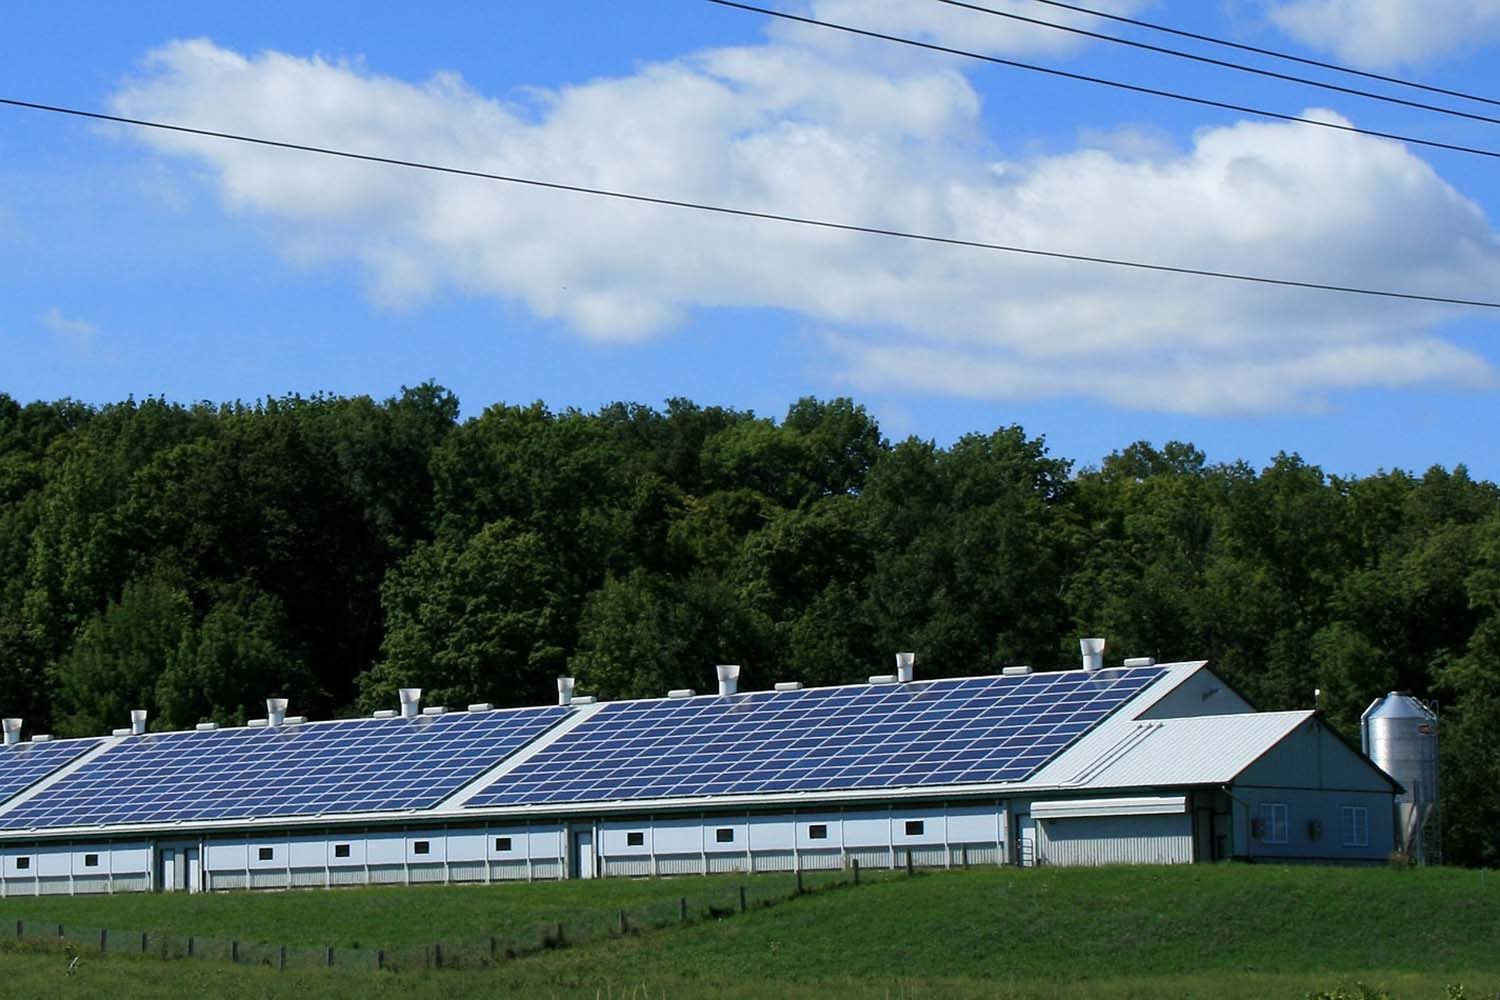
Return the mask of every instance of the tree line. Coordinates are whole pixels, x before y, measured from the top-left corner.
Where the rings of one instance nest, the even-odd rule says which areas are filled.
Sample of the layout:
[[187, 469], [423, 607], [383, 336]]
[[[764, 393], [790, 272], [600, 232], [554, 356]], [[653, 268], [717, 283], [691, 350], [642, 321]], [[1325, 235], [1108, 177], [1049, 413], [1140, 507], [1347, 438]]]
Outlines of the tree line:
[[888, 669], [895, 650], [917, 650], [921, 677], [991, 673], [1006, 665], [1074, 666], [1079, 635], [1108, 636], [1112, 656], [1206, 659], [1262, 709], [1318, 707], [1352, 741], [1366, 704], [1385, 690], [1405, 690], [1441, 703], [1446, 850], [1458, 862], [1500, 864], [1500, 489], [1457, 468], [1342, 478], [1282, 453], [1265, 466], [1210, 462], [1189, 443], [1129, 444], [1094, 467], [1077, 467], [1016, 425], [964, 436], [946, 448], [915, 438], [891, 443], [864, 409], [848, 399], [800, 399], [780, 421], [674, 398], [660, 408], [617, 402], [595, 412], [497, 404], [464, 421], [452, 393], [429, 382], [383, 401], [318, 395], [219, 405], [134, 400], [96, 407], [69, 400], [23, 404], [0, 393], [0, 710], [57, 735], [104, 734], [144, 707], [158, 729], [241, 723], [274, 694], [290, 697], [294, 713], [326, 718], [394, 706], [398, 686], [422, 686], [430, 703], [547, 704], [564, 673], [601, 698], [658, 696], [675, 687], [711, 688], [715, 662], [740, 662], [747, 690], [794, 678], [810, 685], [856, 681]]

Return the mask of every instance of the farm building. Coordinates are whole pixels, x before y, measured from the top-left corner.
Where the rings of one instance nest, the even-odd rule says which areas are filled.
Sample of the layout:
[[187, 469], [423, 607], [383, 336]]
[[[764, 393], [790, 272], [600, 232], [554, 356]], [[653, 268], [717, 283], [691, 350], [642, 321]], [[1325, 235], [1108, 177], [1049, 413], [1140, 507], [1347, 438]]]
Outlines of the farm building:
[[243, 727], [148, 733], [143, 712], [109, 738], [21, 740], [19, 720], [7, 720], [0, 758], [0, 890], [6, 895], [580, 878], [843, 867], [1177, 863], [1234, 858], [1370, 863], [1384, 860], [1395, 844], [1394, 781], [1335, 735], [1311, 711], [1258, 713], [1202, 662], [1103, 666], [1102, 641], [1085, 639], [1082, 669], [1041, 673], [1015, 667], [993, 676], [917, 681], [909, 653], [898, 657], [899, 674], [832, 688], [737, 692], [737, 668], [721, 666], [719, 693], [606, 703], [574, 696], [570, 679], [559, 680], [559, 705], [517, 709], [420, 707], [418, 691], [403, 690], [401, 708], [363, 719], [311, 722], [285, 715], [285, 701], [272, 699], [267, 718]]

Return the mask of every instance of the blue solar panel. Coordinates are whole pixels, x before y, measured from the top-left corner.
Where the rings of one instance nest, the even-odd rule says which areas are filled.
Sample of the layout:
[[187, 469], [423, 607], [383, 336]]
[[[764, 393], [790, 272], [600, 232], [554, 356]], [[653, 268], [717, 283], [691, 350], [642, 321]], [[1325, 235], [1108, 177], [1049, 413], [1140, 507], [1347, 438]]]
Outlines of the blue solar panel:
[[1152, 667], [1094, 673], [1073, 672], [980, 678], [611, 704], [499, 778], [465, 804], [472, 807], [709, 795], [895, 787], [1023, 780], [1165, 671]]
[[554, 707], [373, 720], [367, 719], [261, 728], [241, 728], [130, 737], [42, 793], [0, 817], [0, 828], [12, 829], [114, 823], [136, 823], [274, 817], [350, 812], [429, 808], [562, 720], [571, 710]]
[[79, 739], [62, 741], [35, 743], [21, 743], [0, 748], [0, 801], [7, 800], [101, 743], [100, 739]]

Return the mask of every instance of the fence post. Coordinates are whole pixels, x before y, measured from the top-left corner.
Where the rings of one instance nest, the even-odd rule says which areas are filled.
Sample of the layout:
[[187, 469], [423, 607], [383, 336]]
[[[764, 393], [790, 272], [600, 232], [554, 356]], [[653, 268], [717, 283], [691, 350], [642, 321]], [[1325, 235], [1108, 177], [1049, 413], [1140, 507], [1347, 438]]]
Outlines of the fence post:
[[383, 949], [377, 949], [376, 954], [376, 965], [377, 971], [383, 971], [385, 964], [385, 953]]
[[859, 885], [860, 879], [860, 864], [858, 858], [851, 860], [852, 872], [852, 880], [854, 885]]
[[627, 922], [625, 910], [621, 909], [618, 914], [619, 922], [619, 932], [623, 937], [627, 932]]
[[328, 947], [325, 954], [326, 966], [331, 968], [334, 964], [334, 947]]
[[497, 958], [497, 941], [496, 937], [492, 936], [489, 939], [489, 952], [491, 963], [495, 962]]
[[686, 897], [680, 897], [679, 902], [679, 910], [680, 922], [686, 923], [688, 919], [688, 906]]
[[146, 954], [148, 949], [148, 936], [147, 932], [143, 931], [140, 936], [140, 950], [141, 954]]
[[796, 894], [800, 896], [804, 892], [803, 881], [803, 872], [799, 869], [795, 872], [796, 888]]
[[562, 922], [558, 922], [556, 926], [556, 933], [555, 937], [558, 947], [562, 947], [565, 943], [564, 934], [564, 926]]
[[187, 957], [194, 957], [195, 953], [195, 937], [190, 935], [187, 939], [186, 946]]
[[435, 942], [433, 947], [434, 963], [434, 968], [441, 968], [443, 963], [442, 946], [440, 942]]
[[286, 967], [286, 963], [287, 949], [285, 945], [279, 946], [278, 957], [278, 969], [284, 971]]
[[913, 853], [909, 848], [906, 852], [906, 867], [908, 876], [914, 875], [914, 870]]
[[65, 937], [64, 928], [64, 924], [57, 924], [57, 937], [61, 939]]
[[961, 851], [962, 866], [965, 870], [969, 868], [969, 856], [967, 844], [962, 846]]
[[739, 909], [743, 914], [747, 909], [747, 899], [746, 888], [743, 884], [738, 887]]
[[101, 929], [99, 937], [99, 949], [101, 954], [107, 952], [107, 929]]
[[239, 960], [239, 943], [236, 939], [231, 942], [231, 961], [237, 963]]
[[16, 928], [16, 937], [19, 941], [23, 935], [23, 921], [18, 919], [15, 924]]

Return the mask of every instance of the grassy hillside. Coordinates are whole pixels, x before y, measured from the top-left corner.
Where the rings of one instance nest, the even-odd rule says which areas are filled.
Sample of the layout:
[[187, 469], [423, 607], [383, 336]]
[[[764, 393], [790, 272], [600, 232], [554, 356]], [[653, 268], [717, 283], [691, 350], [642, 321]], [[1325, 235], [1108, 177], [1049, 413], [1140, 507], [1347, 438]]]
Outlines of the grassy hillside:
[[[99, 996], [128, 982], [131, 996], [213, 991], [224, 995], [433, 996], [458, 990], [479, 995], [812, 997], [838, 994], [893, 996], [1291, 996], [1361, 981], [1403, 996], [1443, 996], [1446, 987], [1463, 983], [1470, 998], [1500, 992], [1500, 877], [1457, 871], [1398, 871], [1223, 866], [1171, 869], [1043, 870], [936, 873], [821, 894], [723, 919], [577, 946], [474, 971], [385, 974], [319, 969], [280, 973], [222, 965], [84, 956], [77, 974], [64, 979], [62, 955], [5, 953], [0, 968], [14, 989], [37, 995]], [[553, 907], [619, 900], [626, 893], [677, 898], [705, 880], [682, 879], [660, 882], [614, 882], [461, 890], [383, 890], [220, 897], [185, 901], [227, 914], [316, 912], [340, 936], [388, 933], [387, 945], [432, 939], [435, 921], [527, 900]], [[124, 896], [101, 900], [47, 900], [59, 909], [109, 906], [115, 927], [141, 923], [179, 900]], [[37, 900], [7, 900], [0, 913], [17, 914]]]

